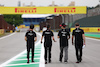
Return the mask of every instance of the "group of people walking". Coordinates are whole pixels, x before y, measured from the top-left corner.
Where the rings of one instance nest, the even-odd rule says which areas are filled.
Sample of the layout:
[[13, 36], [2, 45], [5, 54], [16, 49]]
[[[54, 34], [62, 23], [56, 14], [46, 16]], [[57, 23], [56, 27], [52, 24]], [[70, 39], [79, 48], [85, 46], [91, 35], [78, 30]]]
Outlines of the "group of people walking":
[[[85, 37], [84, 32], [81, 28], [80, 30], [80, 26], [77, 22], [75, 25], [75, 28], [77, 29], [73, 30], [72, 35], [72, 46], [74, 43], [73, 42], [75, 37], [75, 44], [76, 54], [77, 62], [75, 63], [80, 63], [82, 60], [82, 49], [83, 45], [87, 45], [85, 43]], [[63, 51], [65, 51], [64, 54], [65, 52], [64, 62], [67, 63], [68, 61], [68, 43], [69, 45], [68, 41], [70, 38], [70, 32], [66, 29], [66, 25], [63, 23], [60, 25], [61, 29], [58, 33], [58, 36], [60, 44], [60, 52], [59, 61], [62, 62], [63, 55]], [[41, 44], [42, 42], [43, 36], [44, 38], [44, 49], [45, 55], [44, 53], [45, 64], [49, 63], [47, 62], [51, 63], [51, 54], [52, 42], [52, 38], [55, 43], [57, 41], [54, 39], [54, 35], [52, 31], [49, 29], [51, 28], [50, 25], [47, 25], [47, 30], [43, 31], [41, 39]], [[27, 63], [29, 63], [29, 58], [30, 48], [32, 52], [32, 62], [34, 62], [34, 43], [37, 39], [36, 33], [33, 31], [34, 27], [34, 25], [32, 24], [30, 26], [30, 30], [26, 33], [25, 38], [25, 39], [27, 42], [27, 59], [28, 59]], [[48, 59], [47, 57], [48, 55]]]

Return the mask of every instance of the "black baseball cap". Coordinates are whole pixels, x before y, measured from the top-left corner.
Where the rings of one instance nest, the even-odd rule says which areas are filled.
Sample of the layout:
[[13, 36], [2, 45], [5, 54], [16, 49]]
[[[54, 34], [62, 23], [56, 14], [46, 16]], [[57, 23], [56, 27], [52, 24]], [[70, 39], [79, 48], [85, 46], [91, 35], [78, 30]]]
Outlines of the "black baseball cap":
[[65, 23], [63, 23], [59, 26], [62, 27], [60, 26], [66, 27]]
[[30, 29], [34, 29], [34, 25], [32, 23], [30, 26]]

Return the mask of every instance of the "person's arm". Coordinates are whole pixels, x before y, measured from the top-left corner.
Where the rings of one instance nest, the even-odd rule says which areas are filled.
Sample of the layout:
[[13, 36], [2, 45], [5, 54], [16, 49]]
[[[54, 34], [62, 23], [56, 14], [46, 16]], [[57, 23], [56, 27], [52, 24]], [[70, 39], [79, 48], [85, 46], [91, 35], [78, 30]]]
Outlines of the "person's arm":
[[43, 35], [41, 38], [41, 42], [42, 44]]
[[42, 42], [43, 37], [45, 34], [45, 32], [43, 31], [41, 39], [41, 44]]
[[27, 37], [25, 35], [25, 41], [27, 41]]
[[75, 31], [73, 29], [72, 36], [72, 46], [73, 44], [73, 40], [75, 35]]
[[68, 31], [68, 39], [70, 39], [70, 33]]
[[60, 32], [59, 30], [57, 38], [60, 38]]
[[72, 46], [73, 44], [73, 40], [74, 36], [72, 34]]
[[57, 38], [60, 38], [58, 35]]
[[85, 40], [85, 36], [86, 35], [82, 34], [83, 40], [84, 41], [83, 45], [86, 45]]
[[27, 34], [29, 33], [26, 33], [25, 36], [25, 41], [27, 41]]
[[70, 35], [69, 38], [67, 39], [70, 39]]
[[82, 34], [83, 40], [83, 45], [86, 45], [85, 40], [85, 35], [84, 30], [82, 30]]
[[35, 32], [34, 33], [34, 42], [38, 41], [37, 40], [37, 36]]
[[54, 36], [52, 36], [54, 42], [56, 42], [56, 39], [55, 41]]
[[51, 35], [54, 42], [56, 42], [56, 40], [55, 40], [53, 32], [51, 30]]
[[34, 41], [36, 42], [37, 41], [37, 37], [35, 37]]

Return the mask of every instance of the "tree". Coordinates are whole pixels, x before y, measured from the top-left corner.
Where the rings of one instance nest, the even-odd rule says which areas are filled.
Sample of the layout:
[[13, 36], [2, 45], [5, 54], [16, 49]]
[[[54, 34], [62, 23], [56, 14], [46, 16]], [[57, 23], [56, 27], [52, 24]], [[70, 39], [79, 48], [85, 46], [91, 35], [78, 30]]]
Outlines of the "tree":
[[18, 26], [23, 23], [23, 18], [22, 20], [21, 15], [4, 15], [4, 18], [6, 22], [12, 25]]

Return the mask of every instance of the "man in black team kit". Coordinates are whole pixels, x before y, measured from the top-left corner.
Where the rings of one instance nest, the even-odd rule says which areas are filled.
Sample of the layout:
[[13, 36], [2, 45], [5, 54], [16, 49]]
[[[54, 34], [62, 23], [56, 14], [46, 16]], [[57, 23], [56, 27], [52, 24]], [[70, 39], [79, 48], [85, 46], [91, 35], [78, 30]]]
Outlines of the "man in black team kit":
[[[80, 26], [77, 22], [75, 25], [75, 28], [77, 29], [73, 30], [72, 37], [72, 46], [73, 44], [73, 37], [75, 37], [75, 44], [76, 54], [77, 62], [75, 63], [78, 63], [82, 61], [82, 48], [84, 44], [85, 46], [85, 37], [84, 32], [81, 28], [80, 30]], [[84, 42], [84, 43], [83, 44], [83, 42]]]
[[58, 38], [60, 38], [60, 56], [59, 61], [62, 62], [63, 54], [63, 49], [65, 52], [64, 62], [67, 63], [68, 59], [68, 39], [70, 39], [70, 35], [68, 30], [64, 28], [67, 26], [63, 23], [60, 25], [62, 29], [60, 30], [58, 34]]
[[[49, 54], [48, 57], [49, 63], [51, 63], [51, 51], [52, 45], [52, 41], [51, 36], [53, 38], [54, 42], [56, 42], [54, 38], [54, 34], [53, 33], [50, 29], [51, 28], [50, 25], [47, 25], [47, 30], [45, 31], [43, 31], [41, 41], [42, 44], [43, 35], [44, 37], [44, 42], [45, 54], [44, 56], [45, 60], [45, 64], [47, 64], [47, 54]], [[49, 52], [48, 53], [48, 51], [49, 51]]]
[[27, 59], [28, 59], [27, 63], [29, 63], [29, 58], [30, 50], [31, 48], [32, 56], [32, 62], [34, 62], [34, 46], [35, 48], [34, 44], [35, 46], [34, 42], [37, 40], [36, 33], [32, 30], [34, 29], [34, 25], [32, 24], [31, 23], [29, 31], [25, 34], [25, 39], [27, 42]]

